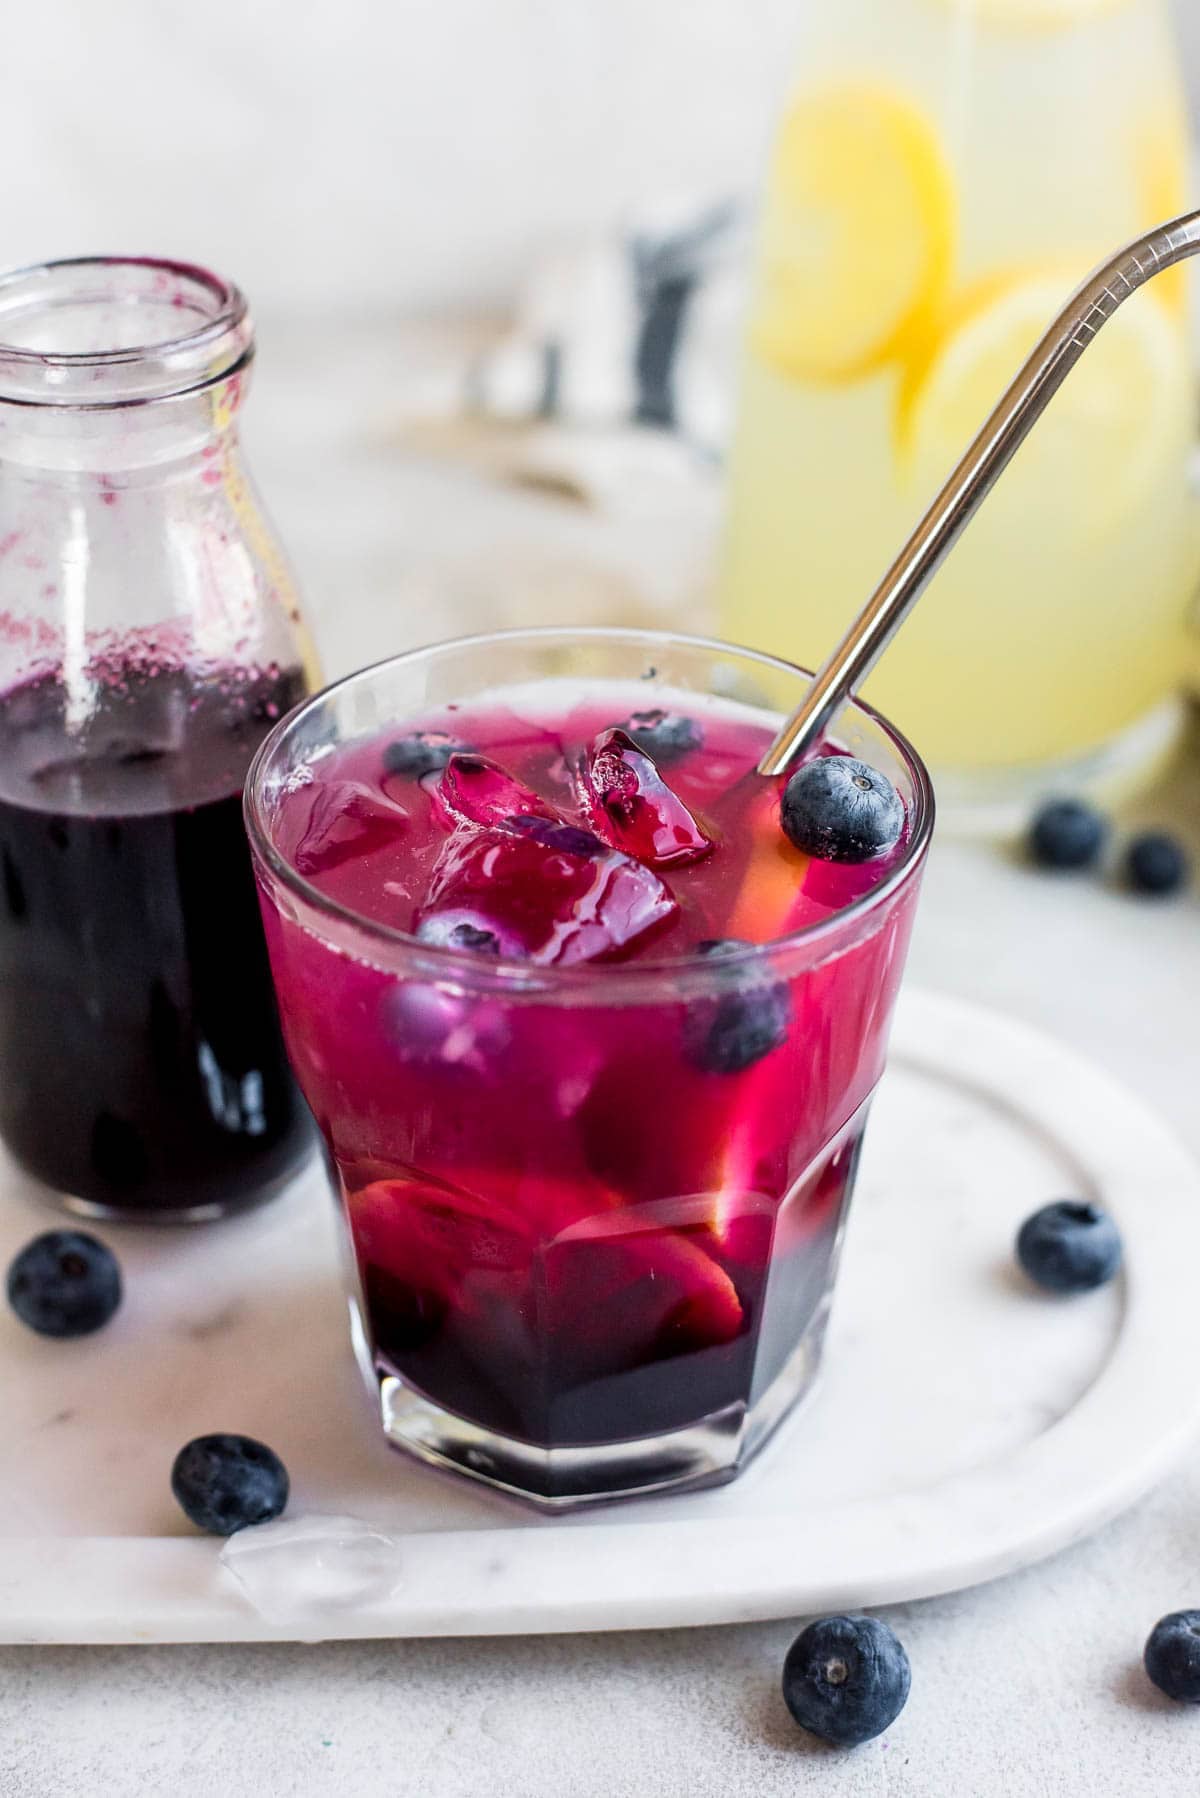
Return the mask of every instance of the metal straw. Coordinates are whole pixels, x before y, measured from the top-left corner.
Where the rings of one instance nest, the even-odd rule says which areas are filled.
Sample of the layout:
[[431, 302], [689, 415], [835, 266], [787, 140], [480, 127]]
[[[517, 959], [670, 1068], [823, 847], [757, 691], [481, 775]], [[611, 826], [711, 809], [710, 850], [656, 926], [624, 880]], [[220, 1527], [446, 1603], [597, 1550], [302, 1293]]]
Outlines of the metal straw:
[[1197, 210], [1137, 238], [1091, 275], [1050, 325], [865, 606], [815, 676], [804, 699], [784, 725], [758, 765], [760, 774], [777, 775], [818, 741], [832, 717], [865, 678], [980, 505], [1090, 342], [1128, 297], [1157, 274], [1200, 251], [1200, 214]]

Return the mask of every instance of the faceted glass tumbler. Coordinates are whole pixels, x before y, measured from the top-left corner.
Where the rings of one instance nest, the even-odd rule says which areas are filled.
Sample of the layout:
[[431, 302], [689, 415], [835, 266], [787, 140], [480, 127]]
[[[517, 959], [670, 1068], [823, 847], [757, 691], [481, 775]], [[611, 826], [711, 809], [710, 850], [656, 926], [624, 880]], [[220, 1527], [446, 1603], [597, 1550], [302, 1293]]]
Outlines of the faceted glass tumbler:
[[856, 705], [839, 720], [838, 741], [888, 775], [904, 799], [910, 823], [902, 854], [874, 888], [819, 923], [745, 953], [738, 980], [787, 988], [791, 1022], [786, 1041], [754, 1069], [731, 1078], [698, 1067], [687, 1046], [729, 988], [729, 966], [713, 956], [547, 967], [494, 960], [428, 944], [350, 911], [309, 883], [281, 849], [277, 826], [286, 797], [324, 755], [455, 702], [467, 709], [500, 688], [638, 682], [649, 704], [738, 704], [769, 726], [797, 700], [809, 676], [779, 661], [715, 643], [651, 632], [510, 632], [418, 650], [353, 676], [301, 706], [263, 745], [248, 782], [246, 809], [281, 1016], [292, 1065], [324, 1136], [344, 1223], [354, 1343], [389, 1440], [414, 1454], [550, 1508], [731, 1479], [811, 1384], [817, 1368], [867, 1110], [880, 1075], [932, 823], [932, 795], [920, 760], [882, 720]]

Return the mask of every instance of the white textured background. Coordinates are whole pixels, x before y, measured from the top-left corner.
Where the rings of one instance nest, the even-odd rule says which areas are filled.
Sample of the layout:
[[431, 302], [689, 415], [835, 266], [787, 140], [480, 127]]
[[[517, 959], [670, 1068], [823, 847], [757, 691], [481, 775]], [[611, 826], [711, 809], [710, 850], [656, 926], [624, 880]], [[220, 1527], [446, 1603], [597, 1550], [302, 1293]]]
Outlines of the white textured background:
[[[703, 191], [752, 180], [805, 6], [838, 0], [205, 0], [201, 6], [161, 0], [9, 0], [0, 65], [0, 266], [60, 254], [132, 249], [187, 256], [235, 273], [264, 312], [491, 306], [509, 295], [533, 243], [549, 233], [611, 218], [648, 187]], [[1175, 0], [1186, 35], [1193, 90], [1200, 106], [1200, 3]]]

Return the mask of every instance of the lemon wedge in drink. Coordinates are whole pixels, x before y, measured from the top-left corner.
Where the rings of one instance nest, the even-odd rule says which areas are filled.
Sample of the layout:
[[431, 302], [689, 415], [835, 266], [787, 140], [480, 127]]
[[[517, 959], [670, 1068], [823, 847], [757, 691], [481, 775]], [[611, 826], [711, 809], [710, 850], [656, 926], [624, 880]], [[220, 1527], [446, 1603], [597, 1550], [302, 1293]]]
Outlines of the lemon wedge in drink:
[[[1000, 513], [1028, 539], [1044, 531], [1055, 542], [1074, 532], [1091, 541], [1117, 532], [1157, 479], [1182, 462], [1188, 441], [1191, 394], [1186, 337], [1176, 316], [1150, 293], [1136, 296], [1111, 318], [1068, 377], [987, 504], [993, 517]], [[929, 498], [950, 471], [1077, 282], [1068, 272], [1050, 271], [982, 281], [949, 311], [935, 344], [909, 369], [897, 403], [898, 470], [919, 502]]]
[[769, 170], [760, 252], [759, 297], [749, 330], [752, 348], [788, 378], [829, 383], [849, 382], [910, 351], [945, 291], [951, 267], [955, 230], [955, 193], [950, 169], [933, 123], [903, 92], [875, 85], [841, 84], [800, 96], [785, 115]]

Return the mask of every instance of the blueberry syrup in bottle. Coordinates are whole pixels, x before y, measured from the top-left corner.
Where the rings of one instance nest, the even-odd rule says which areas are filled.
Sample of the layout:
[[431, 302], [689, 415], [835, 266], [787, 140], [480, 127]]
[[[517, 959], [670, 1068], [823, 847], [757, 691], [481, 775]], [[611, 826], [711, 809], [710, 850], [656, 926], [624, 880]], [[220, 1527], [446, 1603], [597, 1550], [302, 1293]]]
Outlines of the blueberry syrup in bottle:
[[149, 673], [128, 669], [96, 698], [83, 747], [71, 739], [62, 680], [47, 675], [0, 698], [0, 1132], [19, 1165], [57, 1193], [110, 1213], [199, 1216], [232, 1208], [279, 1185], [306, 1150], [309, 1123], [284, 1058], [241, 815], [241, 790], [248, 762], [268, 728], [305, 690], [300, 672], [236, 673], [199, 684], [181, 669]]

